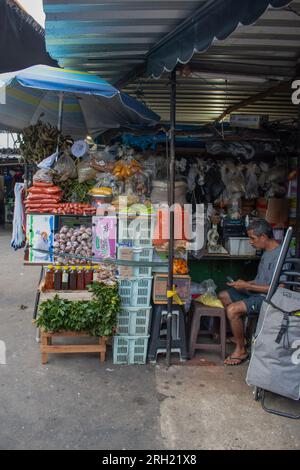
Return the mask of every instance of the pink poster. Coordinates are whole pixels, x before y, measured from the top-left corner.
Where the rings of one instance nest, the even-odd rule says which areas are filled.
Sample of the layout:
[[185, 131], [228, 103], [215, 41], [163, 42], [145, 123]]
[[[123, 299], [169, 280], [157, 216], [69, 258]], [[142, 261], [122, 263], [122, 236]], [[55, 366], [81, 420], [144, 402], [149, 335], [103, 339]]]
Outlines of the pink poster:
[[117, 218], [114, 216], [100, 216], [98, 217], [93, 217], [93, 256], [95, 259], [95, 261], [103, 259], [116, 258], [116, 247], [117, 225]]

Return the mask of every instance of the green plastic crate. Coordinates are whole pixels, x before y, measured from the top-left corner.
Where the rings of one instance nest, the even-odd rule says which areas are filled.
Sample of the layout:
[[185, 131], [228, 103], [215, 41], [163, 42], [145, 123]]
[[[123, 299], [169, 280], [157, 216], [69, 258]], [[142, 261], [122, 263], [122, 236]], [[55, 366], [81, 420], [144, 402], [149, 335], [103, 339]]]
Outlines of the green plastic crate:
[[114, 336], [113, 357], [113, 363], [117, 365], [125, 364], [129, 365], [140, 364], [146, 364], [147, 353], [148, 347], [149, 335], [147, 336]]
[[129, 307], [127, 308], [122, 308], [118, 315], [118, 322], [117, 329], [118, 335], [127, 336], [143, 336], [149, 334], [149, 329], [150, 325], [152, 308], [150, 307], [141, 308], [137, 307]]
[[121, 299], [122, 303], [122, 307], [137, 307], [141, 308], [150, 306], [152, 283], [153, 277], [149, 277], [147, 278], [128, 278], [130, 279], [123, 278], [119, 278], [119, 292]]

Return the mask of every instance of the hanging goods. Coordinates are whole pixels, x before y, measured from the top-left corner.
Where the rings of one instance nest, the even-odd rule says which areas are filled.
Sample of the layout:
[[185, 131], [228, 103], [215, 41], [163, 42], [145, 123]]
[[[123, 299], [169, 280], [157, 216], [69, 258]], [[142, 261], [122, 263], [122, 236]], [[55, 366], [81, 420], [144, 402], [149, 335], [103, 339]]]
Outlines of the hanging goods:
[[12, 236], [11, 245], [15, 250], [17, 250], [23, 247], [25, 243], [25, 233], [24, 229], [25, 225], [25, 218], [22, 201], [22, 195], [24, 188], [24, 183], [15, 183], [15, 203], [13, 223], [13, 232]]

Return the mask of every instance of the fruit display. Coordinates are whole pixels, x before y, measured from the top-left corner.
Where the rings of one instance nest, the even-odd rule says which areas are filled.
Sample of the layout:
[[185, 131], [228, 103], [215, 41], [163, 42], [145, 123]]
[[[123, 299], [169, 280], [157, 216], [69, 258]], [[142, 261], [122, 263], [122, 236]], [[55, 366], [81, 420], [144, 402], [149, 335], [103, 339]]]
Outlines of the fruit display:
[[173, 274], [188, 274], [189, 270], [188, 269], [187, 261], [181, 258], [175, 258], [173, 262]]
[[72, 137], [67, 136], [63, 136], [61, 132], [59, 132], [57, 128], [50, 125], [39, 120], [36, 124], [28, 127], [23, 130], [22, 134], [19, 135], [19, 140], [22, 159], [27, 163], [39, 163], [50, 155], [52, 155], [56, 150], [58, 144], [61, 151], [67, 150], [73, 143]]

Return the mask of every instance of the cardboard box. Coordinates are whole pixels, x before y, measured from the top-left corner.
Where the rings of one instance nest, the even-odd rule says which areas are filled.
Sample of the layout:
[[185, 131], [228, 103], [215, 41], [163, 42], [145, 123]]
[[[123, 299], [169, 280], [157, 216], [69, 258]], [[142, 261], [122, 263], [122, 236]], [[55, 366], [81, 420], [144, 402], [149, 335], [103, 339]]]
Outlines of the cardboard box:
[[266, 215], [266, 219], [270, 224], [275, 225], [281, 224], [284, 225], [288, 225], [290, 203], [289, 199], [281, 198], [283, 199], [275, 198], [270, 198], [268, 201], [268, 205]]
[[268, 123], [269, 119], [267, 115], [256, 115], [238, 114], [234, 114], [230, 116], [230, 126], [233, 127], [245, 128], [256, 129], [260, 129], [264, 124]]
[[[168, 304], [167, 297], [167, 292], [168, 274], [157, 274], [154, 276], [153, 297], [153, 302], [156, 304]], [[174, 284], [176, 287], [177, 292], [179, 296], [183, 302], [187, 302], [190, 298], [191, 278], [189, 275], [174, 275]]]

